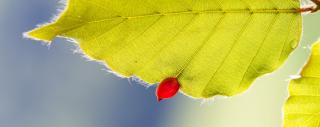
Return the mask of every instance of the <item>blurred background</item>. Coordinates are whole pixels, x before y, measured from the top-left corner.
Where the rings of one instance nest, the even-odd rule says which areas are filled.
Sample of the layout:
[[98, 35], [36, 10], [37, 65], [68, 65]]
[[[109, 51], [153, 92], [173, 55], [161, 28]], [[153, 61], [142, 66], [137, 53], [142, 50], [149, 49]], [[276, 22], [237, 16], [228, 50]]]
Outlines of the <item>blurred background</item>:
[[57, 39], [49, 46], [36, 41], [26, 39], [22, 37], [22, 33], [33, 28], [38, 24], [44, 23], [50, 20], [62, 5], [58, 0], [0, 0], [0, 127], [280, 127], [282, 119], [282, 106], [287, 96], [287, 87], [289, 76], [297, 74], [305, 62], [310, 51], [309, 46], [320, 36], [320, 14], [304, 15], [304, 34], [299, 47], [290, 57], [286, 64], [277, 71], [258, 79], [246, 93], [230, 98], [218, 97], [213, 100], [194, 100], [180, 94], [172, 99], [157, 103], [154, 93], [155, 86], [147, 88], [132, 79], [124, 79], [107, 72], [103, 65], [87, 60], [79, 54], [75, 54], [76, 46], [64, 39]]

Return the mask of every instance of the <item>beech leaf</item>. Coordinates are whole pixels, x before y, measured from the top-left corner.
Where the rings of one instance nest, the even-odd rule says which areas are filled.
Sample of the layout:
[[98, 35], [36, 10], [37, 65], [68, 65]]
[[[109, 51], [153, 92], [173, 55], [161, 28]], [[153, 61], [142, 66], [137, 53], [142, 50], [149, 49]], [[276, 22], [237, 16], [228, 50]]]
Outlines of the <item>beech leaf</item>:
[[85, 54], [95, 60], [102, 61], [113, 71], [125, 77], [136, 76], [146, 82], [152, 84], [160, 82], [168, 77], [176, 77], [181, 85], [181, 91], [187, 95], [196, 98], [207, 98], [217, 95], [232, 96], [245, 91], [256, 78], [264, 74], [272, 72], [285, 62], [288, 56], [297, 46], [300, 39], [302, 26], [301, 25], [300, 1], [296, 0], [68, 0], [66, 9], [60, 15], [57, 20], [28, 32], [28, 37], [49, 42], [58, 35], [76, 40]]
[[285, 118], [284, 123], [284, 127], [320, 127], [320, 41], [314, 44], [312, 50], [311, 56], [308, 63], [306, 64], [301, 73], [301, 77], [297, 79], [293, 79], [290, 83], [289, 88], [290, 96], [287, 101], [284, 108]]

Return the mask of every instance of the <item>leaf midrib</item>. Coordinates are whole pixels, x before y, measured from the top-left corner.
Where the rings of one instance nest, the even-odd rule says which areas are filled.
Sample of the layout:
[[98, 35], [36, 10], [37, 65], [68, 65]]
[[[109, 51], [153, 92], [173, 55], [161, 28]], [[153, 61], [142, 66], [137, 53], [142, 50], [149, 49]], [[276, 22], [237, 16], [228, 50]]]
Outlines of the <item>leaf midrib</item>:
[[290, 9], [230, 9], [224, 10], [220, 9], [216, 10], [199, 10], [201, 11], [193, 10], [182, 11], [170, 12], [156, 12], [148, 14], [139, 15], [133, 16], [119, 16], [121, 15], [114, 17], [106, 18], [99, 20], [94, 20], [86, 22], [87, 23], [92, 23], [101, 22], [109, 20], [118, 19], [116, 18], [132, 19], [148, 17], [161, 16], [179, 15], [186, 14], [196, 14], [215, 13], [299, 13], [298, 9], [296, 8], [292, 8]]
[[81, 21], [84, 23], [75, 24], [57, 33], [57, 35], [62, 35], [60, 34], [66, 33], [71, 30], [79, 28], [86, 25], [87, 24], [103, 22], [112, 20], [120, 18], [127, 20], [139, 18], [153, 17], [156, 16], [169, 16], [186, 14], [190, 14], [192, 15], [197, 14], [201, 14], [220, 13], [252, 13], [250, 14], [257, 13], [299, 13], [298, 9], [297, 8], [283, 9], [276, 8], [272, 9], [252, 9], [248, 8], [246, 9], [229, 9], [205, 10], [199, 10], [201, 11], [193, 10], [182, 11], [170, 12], [156, 12], [149, 14], [140, 15], [132, 16], [118, 16], [97, 20], [85, 21]]

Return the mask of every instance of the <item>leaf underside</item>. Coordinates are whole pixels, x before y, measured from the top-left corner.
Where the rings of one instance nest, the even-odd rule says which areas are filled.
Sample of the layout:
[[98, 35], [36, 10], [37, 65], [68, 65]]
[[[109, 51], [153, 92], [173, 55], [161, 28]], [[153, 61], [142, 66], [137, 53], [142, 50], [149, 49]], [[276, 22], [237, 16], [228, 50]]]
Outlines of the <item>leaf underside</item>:
[[284, 113], [285, 113], [284, 127], [320, 127], [320, 41], [313, 46], [311, 56], [309, 61], [304, 68], [301, 73], [301, 78], [295, 79], [290, 82], [289, 88], [290, 96], [287, 101], [285, 105]]
[[84, 53], [93, 59], [105, 62], [111, 70], [126, 77], [135, 76], [150, 84], [156, 83], [168, 77], [177, 77], [181, 85], [182, 92], [194, 98], [207, 98], [216, 95], [232, 96], [246, 90], [257, 77], [275, 70], [285, 61], [290, 53], [298, 44], [301, 32], [301, 15], [297, 10], [301, 3], [297, 0], [69, 0], [66, 9], [57, 20], [27, 33], [29, 37], [46, 41], [51, 41], [56, 35], [76, 39]]

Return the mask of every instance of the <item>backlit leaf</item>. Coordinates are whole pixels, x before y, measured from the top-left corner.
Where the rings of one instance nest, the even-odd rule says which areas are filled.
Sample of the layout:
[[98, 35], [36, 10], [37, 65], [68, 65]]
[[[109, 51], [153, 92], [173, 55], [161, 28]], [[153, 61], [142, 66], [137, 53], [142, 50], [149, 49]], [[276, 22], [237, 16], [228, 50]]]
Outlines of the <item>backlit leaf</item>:
[[320, 127], [320, 42], [313, 45], [311, 56], [309, 61], [303, 69], [301, 73], [301, 78], [295, 79], [291, 81], [289, 88], [290, 96], [285, 104], [285, 108], [284, 112], [285, 114], [284, 127]]
[[297, 11], [300, 7], [300, 2], [296, 0], [69, 0], [66, 9], [57, 20], [27, 33], [29, 37], [46, 41], [50, 41], [57, 36], [69, 37], [76, 40], [85, 54], [94, 59], [105, 62], [111, 70], [126, 77], [136, 76], [148, 83], [157, 83], [169, 77], [177, 77], [181, 85], [182, 92], [196, 98], [207, 98], [216, 95], [232, 96], [246, 90], [257, 77], [275, 70], [285, 61], [290, 53], [298, 44], [301, 32], [301, 14]]

